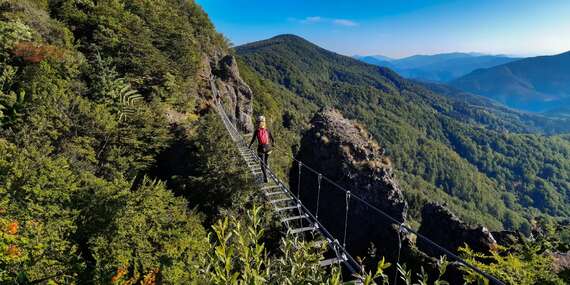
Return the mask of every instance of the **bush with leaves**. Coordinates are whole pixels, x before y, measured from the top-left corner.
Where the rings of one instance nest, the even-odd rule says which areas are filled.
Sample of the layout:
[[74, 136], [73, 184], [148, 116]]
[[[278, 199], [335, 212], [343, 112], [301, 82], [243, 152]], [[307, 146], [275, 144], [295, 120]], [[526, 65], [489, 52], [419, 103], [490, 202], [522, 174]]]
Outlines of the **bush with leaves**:
[[331, 273], [321, 269], [319, 264], [324, 248], [310, 248], [309, 244], [299, 241], [292, 237], [282, 240], [281, 253], [271, 256], [263, 241], [266, 222], [261, 214], [262, 207], [254, 206], [245, 216], [245, 220], [241, 221], [234, 217], [227, 217], [217, 222], [213, 227], [214, 233], [210, 235], [212, 243], [208, 256], [202, 270], [204, 277], [216, 284], [341, 284], [340, 273], [335, 267]]
[[[548, 253], [543, 250], [541, 246], [536, 244], [524, 243], [521, 248], [517, 248], [509, 249], [501, 248], [488, 254], [484, 254], [476, 252], [466, 246], [459, 249], [462, 256], [467, 261], [509, 285], [559, 285], [566, 284], [555, 272], [553, 266], [553, 259]], [[467, 284], [489, 284], [488, 280], [472, 270], [467, 268], [461, 268], [465, 273], [465, 279]]]
[[51, 158], [45, 155], [45, 150], [30, 148], [22, 149], [0, 138], [0, 283], [31, 282], [40, 282], [48, 280], [59, 282], [70, 282], [85, 265], [77, 253], [77, 247], [69, 237], [75, 232], [78, 213], [73, 204], [73, 198], [80, 189], [79, 179], [72, 172], [65, 158]]
[[96, 275], [94, 279], [103, 283], [124, 281], [129, 282], [139, 283], [150, 275], [154, 275], [161, 282], [171, 284], [182, 284], [197, 277], [197, 266], [199, 259], [204, 255], [206, 248], [206, 232], [200, 225], [200, 221], [195, 214], [188, 210], [186, 201], [182, 198], [174, 197], [172, 193], [166, 190], [163, 183], [150, 181], [145, 179], [136, 191], [127, 191], [121, 199], [123, 204], [109, 213], [111, 216], [109, 224], [96, 235], [90, 239], [89, 243], [96, 261]]

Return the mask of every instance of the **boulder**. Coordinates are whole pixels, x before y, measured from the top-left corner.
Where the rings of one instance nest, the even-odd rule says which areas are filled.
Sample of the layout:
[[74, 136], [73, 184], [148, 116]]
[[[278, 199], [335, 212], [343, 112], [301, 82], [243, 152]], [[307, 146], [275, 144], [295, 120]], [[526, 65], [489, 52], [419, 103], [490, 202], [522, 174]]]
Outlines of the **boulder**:
[[[478, 252], [486, 253], [496, 248], [497, 243], [490, 231], [485, 227], [468, 225], [451, 212], [447, 207], [438, 203], [427, 203], [422, 210], [422, 222], [418, 232], [423, 235], [452, 252], [457, 253], [458, 248], [467, 244], [472, 249]], [[439, 256], [444, 253], [420, 239], [417, 239], [417, 246], [420, 250], [431, 256]]]
[[[405, 222], [408, 207], [401, 190], [395, 178], [388, 158], [383, 155], [383, 151], [362, 126], [343, 117], [340, 112], [332, 109], [326, 109], [318, 112], [311, 121], [311, 128], [303, 135], [296, 158], [348, 190], [386, 213], [401, 223]], [[301, 168], [300, 181], [298, 164], [294, 164], [290, 174], [290, 182], [292, 191], [299, 194], [304, 204], [316, 215], [318, 202], [318, 218], [329, 231], [342, 243], [346, 240], [347, 249], [353, 256], [365, 256], [372, 242], [378, 250], [379, 256], [392, 257], [396, 255], [398, 244], [398, 226], [362, 203], [347, 195], [328, 181], [322, 180], [318, 199], [318, 176], [306, 168]], [[348, 221], [345, 235], [345, 217]], [[348, 216], [345, 216], [348, 202]]]

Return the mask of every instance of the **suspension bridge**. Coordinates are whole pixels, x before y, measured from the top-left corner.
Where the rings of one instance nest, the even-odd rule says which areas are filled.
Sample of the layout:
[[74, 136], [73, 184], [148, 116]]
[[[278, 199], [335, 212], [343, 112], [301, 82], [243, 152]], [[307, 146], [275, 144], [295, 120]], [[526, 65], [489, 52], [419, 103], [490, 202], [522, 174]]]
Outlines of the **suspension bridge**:
[[[215, 108], [238, 151], [251, 173], [259, 183], [261, 190], [267, 201], [280, 218], [289, 235], [302, 235], [306, 233], [311, 233], [312, 241], [317, 247], [325, 243], [329, 249], [329, 257], [320, 261], [320, 266], [325, 267], [335, 265], [341, 265], [353, 275], [362, 273], [362, 267], [348, 252], [346, 242], [350, 204], [351, 200], [362, 203], [379, 215], [389, 221], [399, 229], [399, 233], [412, 234], [439, 251], [444, 255], [463, 266], [470, 269], [479, 274], [494, 285], [506, 285], [502, 281], [471, 264], [455, 254], [409, 227], [359, 196], [353, 193], [294, 157], [290, 157], [298, 167], [298, 183], [300, 183], [301, 169], [311, 172], [317, 176], [317, 205], [316, 210], [312, 212], [302, 203], [299, 193], [293, 193], [281, 179], [273, 172], [269, 166], [264, 164], [260, 157], [252, 150], [248, 146], [241, 133], [226, 113], [217, 89], [211, 77], [210, 84], [215, 103]], [[321, 194], [321, 186], [323, 182], [328, 183], [338, 190], [344, 192], [345, 198], [344, 235], [336, 237], [328, 231], [318, 219], [319, 203], [319, 198]], [[265, 167], [268, 182], [264, 183], [262, 177], [263, 171], [261, 167]], [[359, 280], [355, 280], [354, 284], [359, 284]], [[395, 277], [394, 283], [398, 282]], [[300, 190], [300, 185], [296, 188]]]

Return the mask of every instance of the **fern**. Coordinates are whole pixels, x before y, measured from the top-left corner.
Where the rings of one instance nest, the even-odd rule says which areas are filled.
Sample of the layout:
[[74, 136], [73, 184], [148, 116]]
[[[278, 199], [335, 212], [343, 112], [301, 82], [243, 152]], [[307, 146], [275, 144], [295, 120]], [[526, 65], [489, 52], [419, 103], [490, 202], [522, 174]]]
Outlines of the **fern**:
[[118, 104], [118, 111], [119, 121], [123, 121], [127, 116], [133, 115], [137, 111], [136, 104], [137, 102], [142, 100], [142, 96], [135, 90], [131, 89], [130, 84], [125, 84], [119, 92], [118, 97], [114, 98], [116, 103]]
[[136, 113], [137, 109], [137, 103], [143, 99], [142, 95], [141, 95], [127, 83], [126, 79], [119, 76], [112, 63], [109, 59], [103, 59], [98, 52], [95, 57], [93, 73], [91, 93], [95, 100], [102, 102], [110, 106], [111, 108], [117, 116], [119, 122], [123, 122], [129, 117]]

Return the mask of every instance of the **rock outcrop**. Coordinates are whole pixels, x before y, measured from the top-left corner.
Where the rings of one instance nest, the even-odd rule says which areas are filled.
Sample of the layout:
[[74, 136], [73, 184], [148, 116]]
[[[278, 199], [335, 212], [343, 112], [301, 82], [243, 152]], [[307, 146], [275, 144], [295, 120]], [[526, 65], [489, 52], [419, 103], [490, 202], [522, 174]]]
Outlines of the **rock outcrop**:
[[[470, 226], [461, 220], [443, 205], [436, 203], [427, 203], [422, 210], [422, 222], [418, 232], [427, 237], [438, 244], [453, 252], [457, 253], [457, 249], [467, 244], [472, 249], [479, 252], [488, 252], [496, 247], [497, 243], [493, 236], [487, 228], [479, 226], [475, 227]], [[420, 250], [432, 256], [437, 256], [442, 255], [441, 251], [435, 249], [429, 244], [418, 239], [417, 246]]]
[[236, 59], [233, 55], [225, 55], [221, 54], [208, 57], [204, 56], [202, 64], [203, 69], [200, 73], [204, 80], [208, 81], [213, 78], [215, 86], [219, 93], [220, 98], [223, 102], [228, 111], [228, 115], [238, 128], [244, 132], [248, 133], [252, 132], [254, 127], [252, 120], [253, 107], [252, 106], [253, 93], [251, 89], [240, 76], [239, 70]]
[[522, 242], [524, 238], [522, 234], [520, 232], [512, 231], [493, 231], [491, 233], [495, 240], [496, 240], [497, 244], [507, 248], [520, 243]]
[[553, 259], [554, 271], [558, 274], [565, 274], [566, 276], [570, 276], [570, 252], [563, 253], [557, 252], [556, 252], [551, 254], [551, 255]]
[[[332, 179], [339, 184], [401, 222], [405, 222], [408, 207], [401, 190], [395, 178], [388, 158], [383, 155], [383, 151], [362, 126], [346, 119], [337, 110], [327, 109], [317, 113], [311, 121], [312, 127], [303, 136], [297, 158], [315, 170]], [[391, 221], [376, 213], [362, 203], [351, 200], [349, 204], [348, 225], [346, 239], [347, 248], [354, 256], [365, 256], [368, 249], [373, 242], [381, 256], [394, 256], [398, 243], [398, 231]], [[322, 180], [319, 204], [319, 219], [330, 232], [342, 242], [344, 238], [344, 226], [347, 198], [345, 193], [324, 180]], [[317, 205], [318, 176], [304, 168], [301, 169], [300, 189], [298, 189], [298, 169], [295, 164], [290, 175], [290, 182], [293, 192], [299, 192], [302, 201], [312, 212], [316, 213]]]

